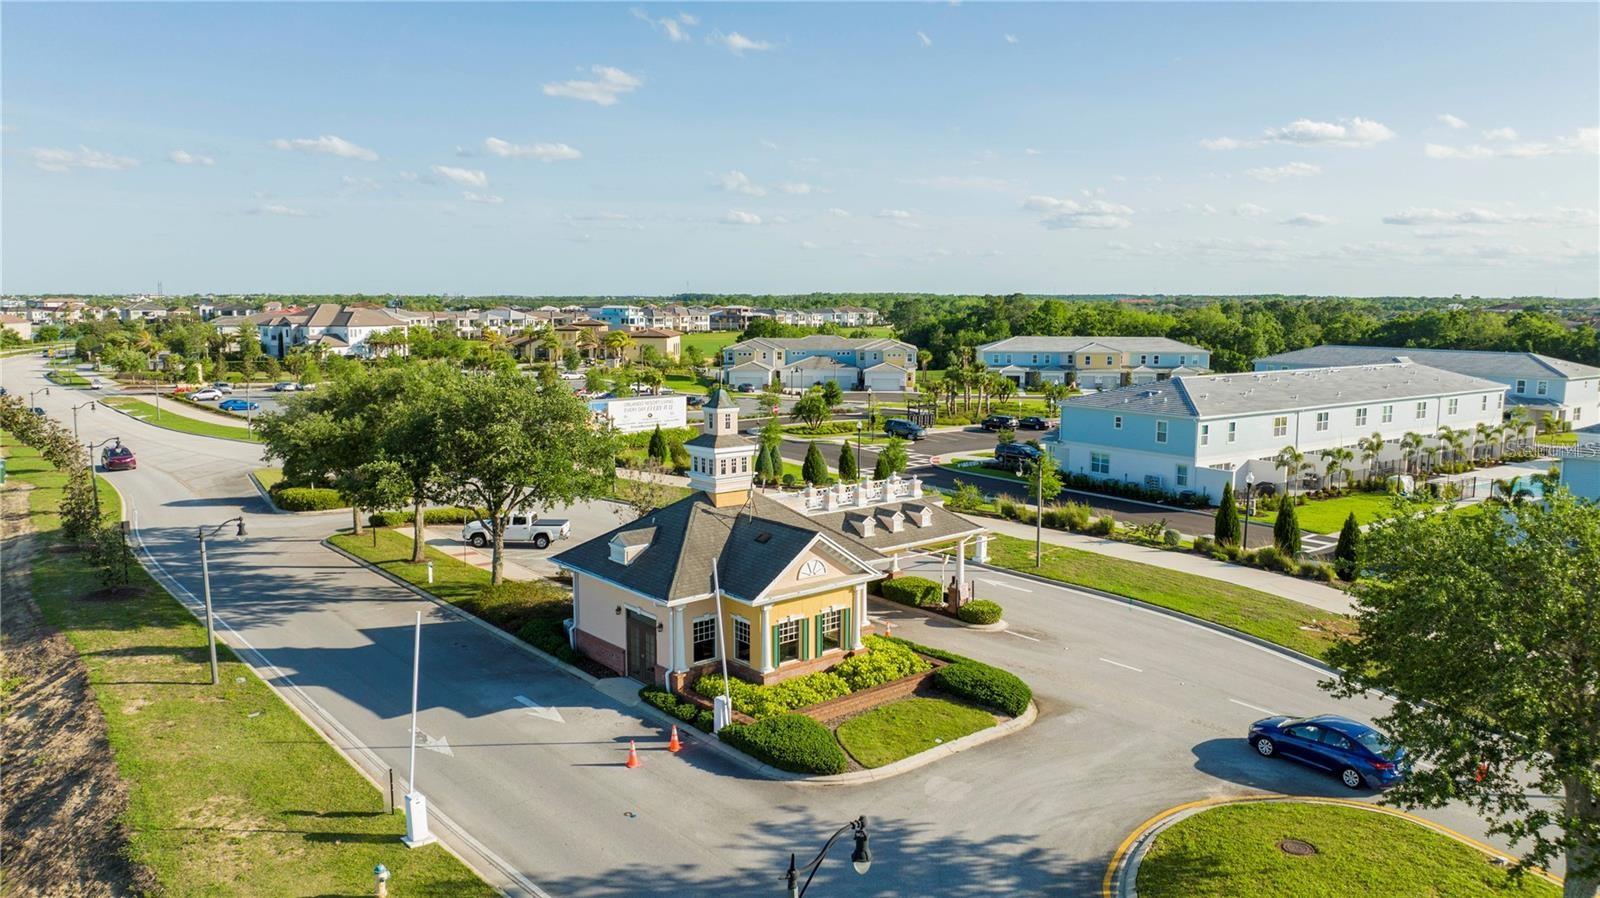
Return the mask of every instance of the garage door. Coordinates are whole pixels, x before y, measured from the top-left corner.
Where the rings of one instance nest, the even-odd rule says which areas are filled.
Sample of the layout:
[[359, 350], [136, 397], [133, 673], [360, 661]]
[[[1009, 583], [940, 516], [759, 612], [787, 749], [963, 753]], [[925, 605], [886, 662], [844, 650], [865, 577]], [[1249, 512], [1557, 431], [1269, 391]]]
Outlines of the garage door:
[[903, 372], [887, 370], [881, 371], [870, 371], [865, 374], [866, 386], [875, 391], [881, 391], [896, 392], [904, 390], [906, 377]]

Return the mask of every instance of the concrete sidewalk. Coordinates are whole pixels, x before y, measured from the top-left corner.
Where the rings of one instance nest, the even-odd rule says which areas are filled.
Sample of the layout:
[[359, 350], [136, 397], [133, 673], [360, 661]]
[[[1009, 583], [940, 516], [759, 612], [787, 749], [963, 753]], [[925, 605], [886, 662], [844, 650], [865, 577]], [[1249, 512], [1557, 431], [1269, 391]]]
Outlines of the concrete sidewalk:
[[[1341, 613], [1350, 613], [1352, 598], [1340, 590], [1309, 580], [1216, 560], [1186, 551], [1163, 550], [1114, 540], [1045, 528], [1042, 537], [1044, 542], [1215, 579], [1254, 589], [1321, 609]], [[985, 517], [967, 516], [973, 521], [1001, 534], [1031, 541], [1035, 538], [1035, 526], [1014, 521]]]
[[[424, 531], [425, 542], [452, 557], [486, 571], [492, 567], [492, 549], [480, 550], [459, 540], [460, 527], [425, 526]], [[533, 580], [543, 576], [505, 557], [503, 561], [503, 573], [508, 580]], [[410, 540], [413, 534], [411, 524], [390, 528]]]

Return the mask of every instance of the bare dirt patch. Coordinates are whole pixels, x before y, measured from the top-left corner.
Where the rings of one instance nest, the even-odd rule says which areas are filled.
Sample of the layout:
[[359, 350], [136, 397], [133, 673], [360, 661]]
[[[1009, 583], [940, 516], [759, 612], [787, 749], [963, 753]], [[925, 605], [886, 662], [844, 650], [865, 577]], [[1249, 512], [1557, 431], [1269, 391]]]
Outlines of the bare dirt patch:
[[128, 837], [120, 819], [128, 801], [128, 788], [119, 776], [107, 740], [104, 719], [90, 689], [86, 669], [67, 639], [43, 622], [28, 591], [30, 560], [37, 551], [28, 529], [27, 492], [10, 486], [0, 497], [4, 562], [3, 673], [0, 677], [0, 760], [5, 774], [0, 780], [0, 835], [5, 847], [4, 875], [7, 894], [73, 897], [138, 895], [156, 887], [152, 875], [127, 857]]

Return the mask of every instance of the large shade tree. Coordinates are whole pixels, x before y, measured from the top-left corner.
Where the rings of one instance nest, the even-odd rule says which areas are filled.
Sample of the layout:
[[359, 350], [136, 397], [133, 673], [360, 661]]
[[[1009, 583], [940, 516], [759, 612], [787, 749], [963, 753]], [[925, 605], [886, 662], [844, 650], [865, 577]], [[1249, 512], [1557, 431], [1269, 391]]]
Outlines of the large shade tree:
[[1413, 766], [1408, 778], [1389, 792], [1390, 799], [1410, 806], [1437, 807], [1452, 801], [1466, 802], [1492, 823], [1490, 830], [1523, 847], [1523, 863], [1547, 867], [1564, 855], [1567, 862], [1565, 896], [1589, 898], [1600, 891], [1600, 510], [1558, 490], [1543, 502], [1497, 507], [1485, 514], [1401, 514], [1375, 527], [1365, 536], [1356, 615], [1361, 637], [1339, 643], [1328, 658], [1344, 675], [1324, 686], [1343, 696], [1378, 690], [1395, 698], [1388, 713], [1375, 722], [1409, 751]]

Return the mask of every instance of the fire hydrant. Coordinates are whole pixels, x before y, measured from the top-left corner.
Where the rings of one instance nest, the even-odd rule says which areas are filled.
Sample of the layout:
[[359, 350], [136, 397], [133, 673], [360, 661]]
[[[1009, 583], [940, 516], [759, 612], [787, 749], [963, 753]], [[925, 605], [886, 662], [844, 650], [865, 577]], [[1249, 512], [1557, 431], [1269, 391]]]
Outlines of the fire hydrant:
[[374, 869], [375, 885], [375, 895], [379, 898], [387, 898], [387, 883], [390, 878], [390, 873], [384, 864], [379, 863]]

